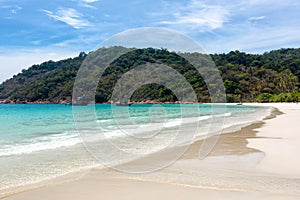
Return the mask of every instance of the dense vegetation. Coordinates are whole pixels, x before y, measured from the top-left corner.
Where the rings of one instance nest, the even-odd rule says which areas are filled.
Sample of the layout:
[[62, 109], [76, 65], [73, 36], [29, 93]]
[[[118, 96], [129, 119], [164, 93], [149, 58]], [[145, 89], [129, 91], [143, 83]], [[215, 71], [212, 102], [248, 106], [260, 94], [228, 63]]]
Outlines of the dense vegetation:
[[[219, 70], [224, 82], [228, 102], [250, 101], [269, 102], [292, 101], [300, 101], [300, 95], [299, 84], [300, 76], [300, 49], [281, 49], [265, 53], [260, 55], [243, 53], [238, 51], [233, 51], [226, 54], [216, 54], [210, 55]], [[38, 65], [34, 65], [28, 69], [23, 71], [0, 85], [0, 100], [19, 102], [28, 102], [47, 101], [55, 103], [71, 99], [73, 85], [77, 72], [87, 55], [81, 52], [78, 57], [68, 59], [56, 62], [50, 61]], [[95, 98], [97, 102], [108, 102], [111, 98], [111, 94], [115, 85], [122, 75], [137, 66], [147, 63], [153, 63], [164, 64], [171, 67], [179, 72], [189, 81], [196, 92], [199, 102], [209, 102], [210, 100], [208, 89], [202, 77], [198, 72], [184, 57], [188, 56], [201, 57], [205, 58], [203, 54], [198, 53], [186, 54], [170, 52], [165, 49], [139, 49], [133, 50], [121, 56], [116, 60], [107, 68], [99, 82]], [[132, 101], [137, 101], [154, 100], [163, 102], [168, 101], [175, 102], [177, 99], [170, 89], [158, 84], [147, 84], [135, 91], [131, 98]], [[105, 58], [105, 53], [122, 49], [124, 47], [110, 47], [112, 48], [98, 50]]]
[[299, 91], [300, 69], [300, 48], [296, 49], [284, 49], [276, 50], [260, 55], [253, 55], [244, 53], [237, 51], [231, 52], [227, 54], [216, 55], [211, 55], [221, 72], [225, 87], [226, 87], [227, 98], [229, 102], [236, 101], [252, 101], [267, 102], [299, 101], [300, 97]]

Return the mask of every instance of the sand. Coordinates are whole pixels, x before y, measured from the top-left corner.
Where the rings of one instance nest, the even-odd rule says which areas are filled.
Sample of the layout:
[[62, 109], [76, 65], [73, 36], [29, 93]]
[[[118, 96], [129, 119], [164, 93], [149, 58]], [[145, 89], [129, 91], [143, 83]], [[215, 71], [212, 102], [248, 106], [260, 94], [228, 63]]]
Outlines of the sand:
[[247, 193], [246, 197], [244, 192], [218, 191], [210, 189], [202, 189], [190, 187], [180, 186], [170, 184], [150, 182], [110, 177], [104, 177], [86, 178], [79, 181], [73, 182], [41, 189], [34, 191], [20, 194], [6, 199], [39, 200], [56, 200], [62, 199], [66, 200], [83, 199], [91, 200], [110, 199], [135, 200], [174, 199], [187, 199], [191, 200], [208, 199], [226, 199], [238, 200], [243, 199], [250, 200], [257, 198], [266, 199], [280, 199], [284, 200], [293, 199], [293, 196], [283, 195], [279, 196], [259, 194], [260, 193]]
[[258, 138], [254, 138], [248, 139], [249, 145], [248, 143], [247, 147], [258, 149], [264, 152], [266, 157], [261, 161], [257, 167], [258, 168], [267, 172], [282, 175], [290, 176], [294, 178], [300, 178], [300, 111], [300, 104], [288, 104], [271, 104], [268, 106], [276, 107], [285, 114], [277, 116], [278, 117], [268, 120], [267, 122], [262, 128], [256, 129]]
[[[143, 174], [129, 174], [116, 171], [112, 169], [94, 169], [80, 179], [56, 184], [12, 195], [5, 198], [7, 200], [28, 200], [43, 199], [48, 200], [52, 199], [61, 200], [70, 199], [75, 200], [92, 199], [123, 199], [127, 200], [142, 199], [228, 199], [300, 199], [300, 136], [298, 132], [300, 124], [296, 119], [300, 119], [300, 104], [254, 104], [261, 106], [274, 106], [284, 113], [273, 118], [246, 127], [239, 131], [222, 135], [217, 145], [207, 158], [203, 160], [198, 160], [198, 152], [202, 142], [198, 141], [193, 144], [183, 156], [172, 165], [156, 172]], [[169, 153], [166, 151], [152, 157], [154, 163], [164, 159], [163, 153]]]

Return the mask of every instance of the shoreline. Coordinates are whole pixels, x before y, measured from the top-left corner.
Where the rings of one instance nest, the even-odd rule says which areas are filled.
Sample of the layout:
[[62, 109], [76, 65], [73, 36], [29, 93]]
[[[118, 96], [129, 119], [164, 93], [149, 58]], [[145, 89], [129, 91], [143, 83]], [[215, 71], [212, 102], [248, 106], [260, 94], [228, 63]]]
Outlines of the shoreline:
[[[213, 193], [223, 193], [218, 187], [211, 187], [207, 186], [207, 188], [193, 184], [187, 184], [169, 180], [165, 181], [160, 181], [154, 174], [137, 176], [129, 174], [123, 174], [110, 169], [92, 169], [84, 176], [76, 180], [71, 180], [60, 183], [59, 182], [37, 188], [32, 188], [28, 190], [8, 195], [0, 198], [1, 199], [32, 199], [33, 195], [40, 192], [50, 195], [49, 191], [54, 190], [59, 192], [62, 188], [67, 187], [73, 188], [77, 183], [86, 190], [88, 190], [87, 186], [81, 185], [85, 183], [90, 187], [94, 187], [90, 184], [96, 184], [94, 179], [100, 181], [104, 179], [108, 179], [108, 182], [112, 182], [116, 184], [119, 182], [129, 183], [129, 185], [142, 184], [141, 182], [146, 182], [147, 188], [150, 184], [153, 189], [162, 183], [161, 187], [171, 187], [171, 189], [174, 193], [175, 188], [179, 190], [184, 190], [183, 193], [187, 192], [192, 193], [202, 193], [209, 196]], [[273, 109], [273, 112], [261, 122], [255, 122], [245, 127], [241, 128], [241, 130], [222, 134], [215, 149], [211, 153], [208, 158], [213, 160], [216, 158], [225, 157], [225, 159], [237, 156], [239, 160], [247, 159], [244, 155], [266, 153], [258, 149], [252, 147], [251, 140], [254, 139], [261, 139], [262, 137], [258, 136], [259, 129], [263, 128], [267, 124], [269, 120], [275, 119], [280, 113]], [[198, 151], [202, 141], [195, 141], [180, 159], [173, 165], [156, 173], [164, 175], [160, 177], [168, 175], [174, 173], [173, 170], [178, 170], [178, 165], [182, 165], [186, 167], [186, 164], [191, 165], [199, 170], [198, 166], [194, 166], [198, 158]], [[224, 194], [229, 199], [244, 194], [238, 194], [242, 191], [237, 190], [233, 196], [226, 194], [229, 192], [224, 192]], [[264, 173], [261, 171], [257, 171], [257, 169], [248, 169], [248, 166], [244, 171], [253, 173]], [[204, 163], [200, 168], [209, 169], [212, 167], [211, 163]], [[229, 166], [229, 168], [223, 167], [223, 169], [215, 168], [214, 170], [223, 172], [223, 170], [231, 170], [233, 166]], [[189, 167], [181, 169], [181, 173], [189, 169]], [[247, 194], [256, 195], [256, 193], [246, 191]], [[97, 174], [96, 178], [92, 178], [94, 174]], [[194, 189], [198, 191], [188, 191]], [[87, 180], [92, 183], [86, 183]], [[114, 188], [114, 184], [110, 187]], [[93, 193], [97, 196], [97, 193]], [[79, 197], [74, 199], [80, 199]], [[179, 174], [175, 173], [174, 175]]]
[[283, 115], [277, 115], [277, 117], [269, 120], [267, 124], [260, 128], [256, 129], [257, 133], [257, 137], [255, 138], [248, 139], [249, 144], [246, 146], [253, 148], [259, 149], [265, 153], [265, 157], [262, 161], [257, 167], [257, 169], [270, 173], [281, 176], [285, 176], [293, 178], [300, 178], [300, 136], [298, 132], [300, 125], [298, 121], [300, 114], [300, 104], [284, 103], [286, 104], [270, 104], [271, 106], [280, 108], [280, 111], [284, 113]]
[[[0, 194], [0, 199], [8, 195], [9, 195], [25, 191], [42, 187], [46, 187], [53, 184], [54, 183], [67, 182], [70, 180], [77, 179], [72, 176], [72, 174], [76, 174], [77, 172], [84, 173], [89, 171], [89, 170], [95, 168], [91, 166], [92, 167], [87, 167], [87, 168], [81, 171], [71, 172], [69, 172], [65, 174], [57, 176], [47, 179], [42, 180], [38, 182], [31, 183], [27, 183], [23, 185], [16, 186], [11, 188], [8, 188], [1, 191], [4, 193], [6, 194]], [[164, 153], [162, 149], [162, 152], [158, 152], [154, 153], [154, 155], [157, 154]], [[240, 127], [247, 126], [247, 125], [244, 124], [239, 124], [242, 126]], [[200, 138], [196, 139], [196, 143], [199, 140], [201, 141], [202, 139], [198, 139]], [[173, 148], [177, 148], [176, 145], [175, 147], [171, 147], [171, 149]], [[227, 131], [228, 133], [232, 131]], [[230, 105], [234, 105], [232, 104], [227, 104]]]
[[[250, 103], [244, 102], [245, 103], [237, 102], [230, 102], [232, 103], [225, 102], [221, 103], [207, 102], [178, 102], [180, 101], [172, 102], [167, 102], [149, 101], [143, 101], [139, 102], [128, 102], [131, 104], [141, 105], [148, 104], [150, 105], [155, 104], [218, 104], [237, 105], [246, 105], [257, 104], [262, 105], [275, 104], [292, 103], [296, 103], [294, 102], [273, 102], [275, 103], [269, 102], [262, 103], [256, 102], [248, 102]], [[69, 103], [71, 102], [65, 101], [63, 100], [58, 102], [54, 101], [55, 102], [49, 101], [38, 101], [34, 102], [20, 101], [16, 102], [12, 101], [7, 101], [5, 100], [1, 101], [0, 99], [0, 106], [1, 104], [3, 105], [7, 104], [12, 105], [27, 105], [25, 104], [32, 105], [36, 104], [39, 105], [46, 105], [50, 104], [59, 105], [64, 105]], [[100, 103], [90, 102], [86, 105], [105, 105], [109, 104], [114, 105], [119, 103], [116, 102], [106, 102]]]
[[[19, 191], [13, 190], [7, 193], [0, 197], [0, 199], [5, 199], [8, 197], [23, 193], [28, 191], [32, 191], [43, 188], [55, 185], [60, 184], [66, 183], [78, 180], [83, 177], [77, 177], [73, 176], [78, 172], [72, 172], [64, 175], [45, 180], [41, 181], [37, 183], [23, 185], [14, 187], [17, 189], [21, 189]], [[221, 143], [219, 141], [224, 139], [228, 136], [248, 132], [246, 131], [251, 131], [251, 137], [255, 137], [255, 131], [252, 130], [261, 126], [265, 122], [253, 122], [253, 124], [242, 126], [240, 130], [234, 131], [228, 131], [220, 135], [220, 140], [219, 140], [217, 144]], [[200, 148], [199, 146], [204, 140], [198, 138], [192, 143], [185, 153], [180, 156], [179, 160], [189, 159], [198, 157], [198, 153], [196, 150]], [[212, 156], [218, 156], [222, 155], [222, 151], [219, 150], [222, 148], [216, 148], [212, 153], [211, 151]], [[87, 175], [90, 171], [96, 169], [93, 167], [79, 172], [81, 173]], [[274, 114], [274, 110], [272, 110], [267, 117], [272, 117], [270, 118], [276, 117], [276, 113]], [[163, 150], [148, 156], [154, 156], [158, 155], [162, 153], [167, 153]], [[245, 144], [246, 140], [246, 136], [243, 136], [243, 145], [242, 143], [243, 148], [247, 149]], [[255, 149], [251, 149], [249, 152], [245, 152], [241, 154], [246, 154], [252, 152], [261, 152]], [[176, 147], [172, 147], [166, 150], [167, 151], [173, 148], [178, 148]], [[234, 151], [232, 153], [226, 155], [234, 155]], [[114, 169], [108, 168], [112, 170]], [[231, 105], [233, 104], [228, 104]], [[104, 169], [99, 169], [102, 170]]]

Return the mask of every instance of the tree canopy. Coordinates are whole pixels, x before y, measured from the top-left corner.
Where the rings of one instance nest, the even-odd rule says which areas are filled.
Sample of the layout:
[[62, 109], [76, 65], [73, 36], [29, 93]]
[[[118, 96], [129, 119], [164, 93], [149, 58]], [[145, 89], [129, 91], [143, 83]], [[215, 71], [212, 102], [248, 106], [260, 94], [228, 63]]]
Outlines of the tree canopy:
[[[203, 78], [199, 73], [185, 58], [187, 57], [203, 57], [205, 60], [211, 57], [220, 73], [226, 90], [227, 102], [253, 101], [266, 102], [295, 101], [300, 101], [299, 81], [300, 79], [300, 48], [296, 49], [289, 48], [271, 51], [263, 54], [249, 54], [237, 51], [232, 51], [226, 54], [216, 54], [206, 55], [199, 53], [179, 53], [171, 52], [166, 49], [159, 49], [147, 48], [145, 49], [133, 49], [110, 64], [99, 81], [95, 98], [97, 103], [110, 102], [114, 86], [123, 74], [140, 65], [148, 63], [155, 63], [167, 65], [174, 69], [184, 76], [186, 80], [190, 83], [197, 95], [198, 102], [211, 102], [208, 88]], [[48, 61], [38, 65], [34, 65], [11, 78], [0, 85], [0, 100], [12, 101], [17, 102], [23, 101], [28, 102], [47, 101], [55, 103], [71, 99], [73, 86], [77, 73], [82, 63], [88, 54], [82, 52], [76, 57], [55, 62], [53, 61]], [[131, 101], [140, 101], [153, 100], [161, 102], [171, 101], [172, 102], [177, 101], [177, 98], [171, 90], [162, 85], [156, 84], [146, 84], [135, 91], [131, 97]], [[123, 47], [110, 47], [109, 50], [114, 52]], [[97, 51], [104, 54], [109, 51], [104, 48]]]

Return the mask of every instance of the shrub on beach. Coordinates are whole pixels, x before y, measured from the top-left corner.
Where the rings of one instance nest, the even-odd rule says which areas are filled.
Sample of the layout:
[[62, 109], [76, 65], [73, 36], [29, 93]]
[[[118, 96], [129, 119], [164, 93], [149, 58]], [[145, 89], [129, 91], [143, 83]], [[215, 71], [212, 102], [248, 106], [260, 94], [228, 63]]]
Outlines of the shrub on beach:
[[255, 100], [257, 102], [290, 102], [296, 102], [300, 101], [300, 92], [295, 92], [293, 93], [285, 93], [277, 94], [263, 93], [258, 96]]

